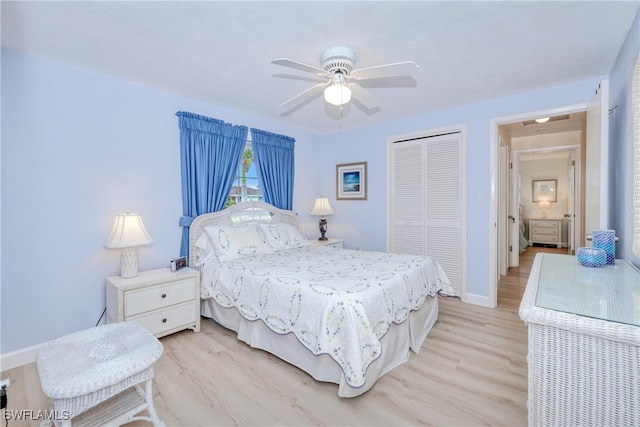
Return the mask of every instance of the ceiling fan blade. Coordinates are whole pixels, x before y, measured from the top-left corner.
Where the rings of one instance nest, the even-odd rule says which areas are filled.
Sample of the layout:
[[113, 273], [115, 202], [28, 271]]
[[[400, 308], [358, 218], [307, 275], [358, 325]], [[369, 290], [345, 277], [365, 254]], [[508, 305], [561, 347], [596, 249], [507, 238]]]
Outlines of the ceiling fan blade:
[[365, 106], [366, 108], [371, 109], [376, 108], [378, 105], [376, 98], [371, 94], [356, 83], [349, 83], [348, 86], [352, 92], [352, 97]]
[[393, 63], [357, 69], [353, 70], [349, 73], [349, 77], [356, 79], [363, 79], [387, 77], [397, 75], [409, 73], [416, 71], [419, 67], [414, 61], [406, 61], [405, 62]]
[[326, 77], [308, 75], [292, 74], [281, 73], [277, 73], [272, 75], [273, 77], [278, 78], [293, 80], [305, 81], [315, 83], [326, 82]]
[[285, 58], [278, 58], [271, 61], [274, 64], [291, 68], [306, 72], [314, 73], [315, 74], [325, 76], [330, 76], [330, 74], [324, 70], [320, 68], [302, 63], [291, 59]]
[[413, 76], [405, 75], [395, 75], [397, 76], [381, 77], [379, 78], [363, 79], [360, 80], [354, 79], [355, 82], [361, 86], [366, 89], [375, 88], [402, 88], [417, 87], [417, 82]]
[[328, 83], [319, 83], [315, 85], [297, 95], [281, 104], [280, 107], [286, 107], [291, 106], [295, 104], [300, 103], [309, 98], [322, 91], [326, 87]]

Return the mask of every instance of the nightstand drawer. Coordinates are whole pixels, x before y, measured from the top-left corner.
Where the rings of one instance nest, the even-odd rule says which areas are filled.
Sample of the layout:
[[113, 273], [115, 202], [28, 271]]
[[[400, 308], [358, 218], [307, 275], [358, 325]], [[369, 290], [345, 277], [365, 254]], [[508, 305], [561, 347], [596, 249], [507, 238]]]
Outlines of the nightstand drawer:
[[124, 292], [124, 317], [128, 317], [176, 304], [193, 300], [196, 290], [196, 280], [192, 278], [168, 283]]
[[534, 242], [540, 242], [544, 243], [555, 244], [559, 243], [559, 237], [560, 236], [547, 234], [543, 235], [539, 234], [537, 235], [533, 235], [532, 240]]
[[530, 221], [531, 227], [550, 228], [555, 228], [557, 225], [557, 220], [532, 220]]
[[165, 309], [127, 318], [126, 321], [134, 321], [142, 326], [153, 334], [158, 335], [178, 327], [196, 322], [196, 315], [197, 311], [195, 308], [196, 301], [189, 302]]
[[558, 235], [558, 231], [557, 227], [555, 228], [550, 228], [538, 227], [534, 226], [532, 230], [532, 234], [537, 235]]

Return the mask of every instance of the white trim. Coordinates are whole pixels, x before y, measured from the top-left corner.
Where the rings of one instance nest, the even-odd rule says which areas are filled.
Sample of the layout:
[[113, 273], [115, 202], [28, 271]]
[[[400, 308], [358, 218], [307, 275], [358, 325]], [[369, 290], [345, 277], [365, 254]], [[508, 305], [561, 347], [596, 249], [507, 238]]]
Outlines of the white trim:
[[493, 308], [497, 307], [497, 235], [497, 220], [498, 202], [497, 198], [499, 141], [498, 136], [498, 127], [503, 124], [532, 119], [543, 116], [549, 116], [586, 111], [588, 107], [588, 102], [561, 107], [515, 114], [507, 116], [503, 116], [490, 119], [490, 175], [489, 234], [489, 259], [488, 280], [489, 288], [488, 297], [489, 307]]
[[44, 343], [0, 355], [0, 371], [11, 369], [34, 362], [35, 362], [37, 352], [46, 344]]
[[489, 298], [486, 296], [468, 293], [466, 293], [465, 298], [463, 301], [464, 302], [480, 306], [491, 308], [496, 308], [491, 306]]
[[632, 84], [632, 115], [633, 143], [632, 147], [633, 151], [633, 184], [632, 188], [633, 194], [633, 228], [632, 251], [635, 256], [640, 258], [640, 54], [639, 52], [634, 69]]
[[609, 79], [604, 79], [600, 84], [601, 95], [603, 108], [601, 108], [601, 133], [600, 137], [601, 141], [601, 156], [600, 181], [600, 190], [601, 194], [600, 203], [600, 221], [602, 230], [610, 228], [609, 217], [609, 140], [609, 122], [608, 118], [609, 112]]

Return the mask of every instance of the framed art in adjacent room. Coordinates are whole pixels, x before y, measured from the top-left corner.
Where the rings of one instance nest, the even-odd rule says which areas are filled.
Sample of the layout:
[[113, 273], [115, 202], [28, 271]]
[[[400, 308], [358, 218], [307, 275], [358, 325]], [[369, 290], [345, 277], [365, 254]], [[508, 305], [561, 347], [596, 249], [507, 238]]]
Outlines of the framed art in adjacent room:
[[336, 166], [336, 177], [337, 187], [336, 198], [339, 200], [367, 200], [367, 162], [360, 162], [356, 163], [341, 164]]
[[550, 179], [546, 180], [532, 180], [532, 201], [535, 202], [547, 201], [550, 202], [557, 202], [557, 179]]

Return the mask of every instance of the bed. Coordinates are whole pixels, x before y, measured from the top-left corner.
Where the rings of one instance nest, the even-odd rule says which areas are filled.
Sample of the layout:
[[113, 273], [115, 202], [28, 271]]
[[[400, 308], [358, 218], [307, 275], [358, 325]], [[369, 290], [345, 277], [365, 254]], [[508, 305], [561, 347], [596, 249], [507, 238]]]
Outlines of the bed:
[[526, 220], [524, 216], [524, 211], [523, 206], [520, 205], [519, 208], [519, 253], [522, 254], [526, 249], [528, 245], [528, 240], [526, 236], [527, 235], [526, 224]]
[[438, 262], [428, 257], [342, 249], [314, 244], [298, 232], [296, 212], [282, 210], [263, 202], [244, 202], [219, 212], [202, 215], [194, 219], [190, 229], [190, 266], [201, 271], [201, 314], [236, 332], [239, 339], [254, 347], [267, 351], [307, 372], [316, 380], [338, 384], [338, 396], [355, 397], [369, 390], [381, 376], [409, 359], [409, 350], [417, 353], [438, 317], [438, 294], [453, 295], [453, 290]]

